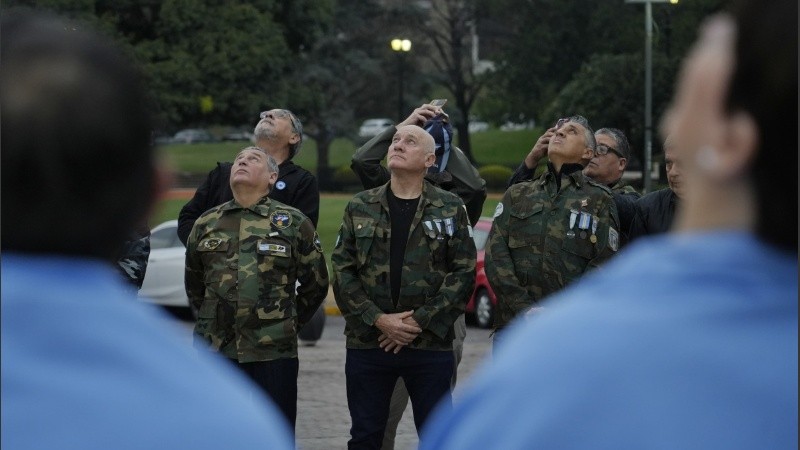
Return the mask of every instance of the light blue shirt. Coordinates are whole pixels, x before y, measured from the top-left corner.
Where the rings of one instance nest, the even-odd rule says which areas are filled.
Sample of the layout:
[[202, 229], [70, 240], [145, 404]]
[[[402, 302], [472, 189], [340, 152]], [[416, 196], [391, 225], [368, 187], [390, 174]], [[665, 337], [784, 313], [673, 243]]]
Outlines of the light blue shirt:
[[2, 448], [12, 450], [25, 449], [192, 449], [253, 448], [292, 449], [293, 445], [286, 422], [264, 397], [251, 397], [248, 382], [236, 371], [193, 350], [188, 334], [181, 335], [175, 325], [152, 306], [140, 303], [121, 281], [119, 273], [111, 266], [94, 260], [49, 256], [35, 256], [3, 253], [1, 274], [2, 304], [1, 350], [2, 366]]
[[539, 314], [514, 324], [494, 360], [488, 360], [456, 402], [453, 411], [438, 411], [423, 434], [420, 449], [671, 449], [797, 449], [798, 437], [798, 254], [783, 254], [743, 233], [721, 232], [657, 237], [636, 242], [611, 261], [559, 295], [549, 298]]

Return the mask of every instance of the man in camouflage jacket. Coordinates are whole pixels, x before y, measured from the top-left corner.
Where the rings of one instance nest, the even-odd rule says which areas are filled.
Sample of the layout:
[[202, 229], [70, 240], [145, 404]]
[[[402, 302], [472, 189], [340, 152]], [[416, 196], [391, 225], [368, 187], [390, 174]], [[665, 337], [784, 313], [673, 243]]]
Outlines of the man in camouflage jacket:
[[588, 178], [583, 172], [581, 162], [594, 153], [595, 140], [588, 122], [581, 115], [568, 118], [555, 132], [548, 145], [549, 168], [536, 180], [515, 184], [508, 189], [496, 209], [487, 247], [485, 265], [487, 277], [497, 296], [498, 308], [495, 318], [495, 346], [499, 341], [504, 327], [514, 318], [528, 311], [546, 296], [559, 290], [578, 278], [587, 270], [598, 265], [616, 252], [619, 246], [619, 223], [616, 207], [609, 188]]
[[336, 301], [346, 321], [347, 353], [346, 370], [348, 403], [352, 420], [350, 448], [380, 448], [388, 414], [390, 399], [398, 377], [403, 377], [412, 401], [416, 426], [419, 431], [438, 400], [450, 402], [450, 382], [453, 370], [453, 323], [463, 312], [474, 283], [476, 252], [464, 204], [458, 196], [436, 187], [424, 180], [425, 173], [435, 160], [433, 138], [417, 125], [407, 125], [398, 128], [389, 147], [386, 164], [392, 172], [389, 183], [356, 195], [347, 206], [332, 257], [334, 272], [333, 287]]
[[269, 189], [276, 180], [278, 169], [274, 159], [259, 147], [248, 147], [238, 154], [233, 164], [230, 178], [234, 199], [207, 211], [195, 223], [187, 241], [186, 272], [185, 284], [189, 300], [198, 312], [195, 328], [195, 341], [202, 347], [209, 347], [228, 358], [247, 373], [276, 402], [294, 429], [296, 414], [298, 362], [297, 329], [310, 319], [327, 294], [328, 274], [319, 239], [310, 220], [298, 210], [268, 198]]

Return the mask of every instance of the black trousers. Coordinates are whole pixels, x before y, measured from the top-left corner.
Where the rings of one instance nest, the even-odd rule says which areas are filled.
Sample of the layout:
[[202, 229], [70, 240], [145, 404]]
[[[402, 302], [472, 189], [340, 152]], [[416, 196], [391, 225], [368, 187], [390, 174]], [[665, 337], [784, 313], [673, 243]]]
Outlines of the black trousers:
[[390, 400], [397, 380], [402, 377], [408, 391], [412, 405], [416, 429], [419, 434], [429, 415], [439, 402], [448, 405], [452, 405], [451, 385], [454, 363], [454, 356], [452, 350], [438, 351], [404, 348], [397, 354], [379, 349], [348, 349], [345, 368], [348, 404], [352, 421], [351, 438], [348, 444], [348, 449], [380, 449], [389, 413]]
[[229, 360], [243, 371], [269, 396], [286, 418], [293, 433], [295, 429], [297, 412], [297, 382], [299, 367], [299, 358], [283, 358], [277, 360], [242, 363], [233, 360]]

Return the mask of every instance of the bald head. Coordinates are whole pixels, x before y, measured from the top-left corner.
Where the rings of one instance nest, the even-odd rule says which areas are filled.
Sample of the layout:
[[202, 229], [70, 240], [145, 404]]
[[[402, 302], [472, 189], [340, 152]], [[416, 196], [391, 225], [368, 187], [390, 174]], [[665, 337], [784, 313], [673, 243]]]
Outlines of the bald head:
[[397, 171], [418, 174], [421, 178], [427, 170], [435, 161], [435, 143], [434, 138], [421, 127], [414, 125], [406, 125], [398, 128], [393, 138], [387, 154], [387, 166], [393, 173]]

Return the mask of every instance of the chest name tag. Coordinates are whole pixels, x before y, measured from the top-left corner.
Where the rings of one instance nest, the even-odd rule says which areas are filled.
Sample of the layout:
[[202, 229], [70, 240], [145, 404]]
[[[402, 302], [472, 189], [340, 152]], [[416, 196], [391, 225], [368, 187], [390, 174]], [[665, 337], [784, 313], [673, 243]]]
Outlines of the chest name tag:
[[258, 254], [265, 254], [277, 256], [281, 256], [288, 257], [287, 246], [283, 245], [271, 243], [258, 243]]

